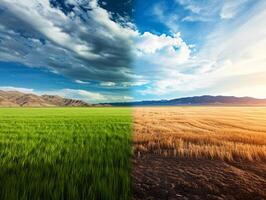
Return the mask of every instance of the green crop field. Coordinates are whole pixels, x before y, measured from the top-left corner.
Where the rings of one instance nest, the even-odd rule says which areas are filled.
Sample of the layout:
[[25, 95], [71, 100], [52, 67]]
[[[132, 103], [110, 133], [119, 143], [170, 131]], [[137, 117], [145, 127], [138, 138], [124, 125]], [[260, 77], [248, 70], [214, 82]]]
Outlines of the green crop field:
[[130, 108], [0, 108], [0, 115], [0, 199], [102, 199], [113, 199], [115, 200], [131, 198], [131, 182], [130, 178], [131, 168], [131, 138], [132, 112]]

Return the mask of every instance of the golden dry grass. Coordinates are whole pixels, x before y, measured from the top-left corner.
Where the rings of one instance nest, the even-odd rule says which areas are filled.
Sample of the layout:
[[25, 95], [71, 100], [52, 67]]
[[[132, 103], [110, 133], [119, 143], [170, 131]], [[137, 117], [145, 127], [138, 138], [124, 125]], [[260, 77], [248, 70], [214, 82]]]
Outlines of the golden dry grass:
[[219, 159], [231, 161], [237, 160], [262, 161], [266, 161], [266, 107], [139, 107], [134, 109], [134, 153], [140, 155], [143, 153], [153, 153], [168, 156], [203, 158]]

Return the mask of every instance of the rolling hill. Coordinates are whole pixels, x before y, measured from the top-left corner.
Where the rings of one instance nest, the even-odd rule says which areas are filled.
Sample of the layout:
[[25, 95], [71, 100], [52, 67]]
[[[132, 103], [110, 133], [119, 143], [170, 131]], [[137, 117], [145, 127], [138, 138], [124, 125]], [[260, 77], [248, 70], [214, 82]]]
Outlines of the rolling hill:
[[83, 101], [79, 100], [69, 99], [54, 95], [45, 95], [39, 96], [35, 94], [26, 94], [21, 92], [15, 91], [4, 91], [0, 90], [0, 107], [84, 107], [91, 106], [91, 105]]

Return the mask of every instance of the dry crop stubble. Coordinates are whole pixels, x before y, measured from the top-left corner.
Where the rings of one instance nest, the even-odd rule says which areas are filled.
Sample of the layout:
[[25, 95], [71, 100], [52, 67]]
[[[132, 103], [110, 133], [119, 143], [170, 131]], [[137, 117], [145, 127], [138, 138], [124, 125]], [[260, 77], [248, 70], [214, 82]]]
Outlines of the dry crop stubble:
[[144, 153], [152, 153], [166, 156], [185, 157], [202, 158], [219, 159], [229, 161], [245, 160], [252, 161], [266, 161], [266, 107], [209, 107], [139, 107], [134, 109], [134, 153], [139, 156]]

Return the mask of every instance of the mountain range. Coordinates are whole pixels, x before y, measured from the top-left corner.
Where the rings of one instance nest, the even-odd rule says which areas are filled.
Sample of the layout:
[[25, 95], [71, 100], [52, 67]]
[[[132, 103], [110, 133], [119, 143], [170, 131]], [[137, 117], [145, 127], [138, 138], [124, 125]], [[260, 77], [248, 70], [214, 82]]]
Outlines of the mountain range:
[[77, 107], [100, 106], [165, 106], [198, 105], [243, 105], [266, 106], [266, 99], [260, 99], [249, 97], [222, 96], [213, 96], [207, 95], [190, 97], [178, 98], [167, 100], [138, 101], [134, 102], [124, 102], [110, 103], [94, 104], [90, 104], [80, 100], [71, 99], [65, 98], [55, 95], [41, 95], [41, 96], [34, 94], [24, 93], [17, 91], [4, 91], [0, 90], [0, 107]]
[[163, 106], [194, 105], [257, 105], [266, 106], [266, 99], [260, 99], [249, 97], [245, 97], [225, 96], [216, 96], [205, 95], [201, 96], [187, 97], [182, 98], [178, 98], [167, 100], [160, 100], [146, 101], [126, 102], [110, 103], [111, 106]]
[[70, 99], [59, 97], [61, 96], [53, 95], [45, 95], [39, 96], [35, 94], [28, 94], [16, 91], [4, 91], [0, 90], [0, 107], [84, 107], [91, 106], [91, 105], [83, 101], [79, 100]]

